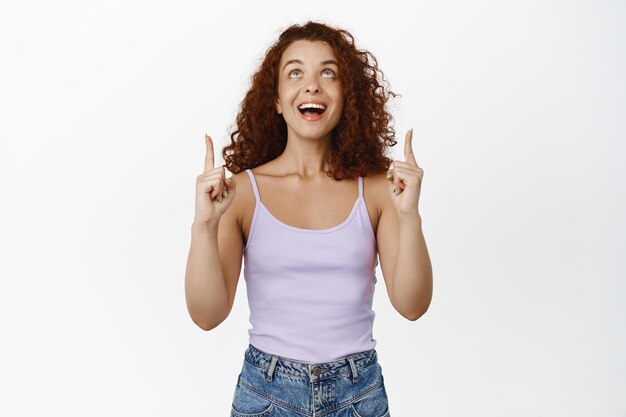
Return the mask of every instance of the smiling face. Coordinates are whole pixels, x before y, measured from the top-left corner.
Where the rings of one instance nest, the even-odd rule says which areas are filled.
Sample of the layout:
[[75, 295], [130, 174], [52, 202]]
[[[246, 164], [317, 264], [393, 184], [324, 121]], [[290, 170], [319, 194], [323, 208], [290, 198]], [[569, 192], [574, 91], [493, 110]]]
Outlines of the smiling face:
[[[343, 111], [343, 92], [338, 73], [339, 69], [337, 60], [330, 46], [326, 42], [318, 41], [297, 40], [290, 44], [285, 50], [281, 58], [278, 70], [278, 96], [276, 104], [277, 111], [282, 114], [287, 125], [289, 136], [296, 135], [303, 138], [316, 138], [326, 137], [338, 123]], [[317, 104], [316, 108], [308, 108], [303, 112], [298, 107], [308, 103]]]

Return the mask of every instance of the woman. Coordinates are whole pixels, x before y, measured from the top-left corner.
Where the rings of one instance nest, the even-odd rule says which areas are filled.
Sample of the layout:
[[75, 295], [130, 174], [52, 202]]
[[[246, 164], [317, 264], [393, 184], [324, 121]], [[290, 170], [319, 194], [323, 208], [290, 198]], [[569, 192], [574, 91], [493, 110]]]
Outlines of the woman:
[[[390, 95], [379, 86], [377, 64], [369, 65], [367, 52], [356, 50], [352, 34], [315, 22], [288, 27], [268, 51], [244, 99], [237, 120], [237, 130], [231, 134], [231, 143], [222, 150], [226, 166], [214, 167], [212, 138], [206, 136], [205, 172], [197, 178], [195, 216], [185, 282], [187, 306], [194, 323], [207, 331], [219, 325], [231, 311], [243, 260], [251, 315], [248, 346], [233, 398], [231, 416], [349, 416], [376, 417], [389, 416], [388, 400], [372, 334], [374, 314], [371, 308], [376, 280], [377, 252], [391, 304], [403, 317], [414, 321], [426, 312], [432, 297], [432, 270], [422, 230], [418, 204], [422, 175], [411, 150], [412, 130], [406, 136], [405, 161], [392, 161], [384, 156], [385, 148], [396, 144], [385, 105]], [[225, 177], [225, 167], [236, 175]]]

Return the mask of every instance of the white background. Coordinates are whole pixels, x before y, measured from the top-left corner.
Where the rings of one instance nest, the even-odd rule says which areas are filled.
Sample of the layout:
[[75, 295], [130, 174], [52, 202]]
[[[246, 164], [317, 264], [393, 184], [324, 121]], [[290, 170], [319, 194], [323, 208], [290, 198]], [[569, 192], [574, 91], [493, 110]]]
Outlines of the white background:
[[215, 139], [216, 167], [251, 76], [268, 48], [286, 26], [311, 19], [346, 28], [356, 37], [357, 47], [373, 52], [393, 91], [403, 95], [390, 102], [398, 138], [392, 157], [403, 161], [404, 133], [413, 126], [415, 159], [425, 172], [419, 206], [434, 273], [434, 295], [429, 311], [416, 322], [407, 321], [391, 307], [378, 269], [374, 332], [393, 417], [501, 416], [626, 417], [626, 194], [626, 121], [626, 3], [622, 1], [531, 1], [518, 1], [312, 2], [38, 1], [2, 2], [0, 8], [1, 81], [0, 204], [0, 416], [227, 416], [248, 338], [248, 307], [242, 275], [232, 314], [218, 328], [206, 333], [191, 322], [184, 300], [184, 275], [194, 211], [195, 179], [203, 170], [205, 131]]

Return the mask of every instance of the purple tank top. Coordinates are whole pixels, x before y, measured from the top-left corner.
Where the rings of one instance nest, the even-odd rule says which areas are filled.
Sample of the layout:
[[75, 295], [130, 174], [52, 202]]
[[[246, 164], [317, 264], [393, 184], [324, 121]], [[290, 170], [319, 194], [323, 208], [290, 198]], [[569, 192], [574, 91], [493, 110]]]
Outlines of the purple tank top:
[[375, 268], [378, 263], [375, 237], [363, 195], [363, 179], [358, 177], [359, 195], [348, 217], [341, 224], [323, 230], [298, 228], [281, 222], [263, 205], [253, 172], [247, 169], [254, 191], [256, 202], [248, 239], [244, 249], [244, 270], [250, 313], [249, 343], [262, 351], [298, 361], [312, 363], [328, 362], [374, 348], [378, 342], [373, 337], [373, 323], [375, 315], [372, 305], [376, 281]]

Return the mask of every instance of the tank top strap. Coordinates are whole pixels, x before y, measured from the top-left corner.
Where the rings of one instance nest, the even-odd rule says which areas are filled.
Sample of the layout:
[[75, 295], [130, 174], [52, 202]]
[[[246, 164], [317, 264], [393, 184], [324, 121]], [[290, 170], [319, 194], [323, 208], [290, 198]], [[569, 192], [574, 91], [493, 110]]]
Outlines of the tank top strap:
[[358, 178], [358, 185], [359, 197], [363, 197], [363, 179], [360, 175]]
[[247, 169], [244, 171], [246, 171], [250, 178], [250, 179], [253, 189], [255, 196], [257, 202], [260, 202], [260, 197], [258, 189], [254, 175], [251, 170], [252, 169]]

